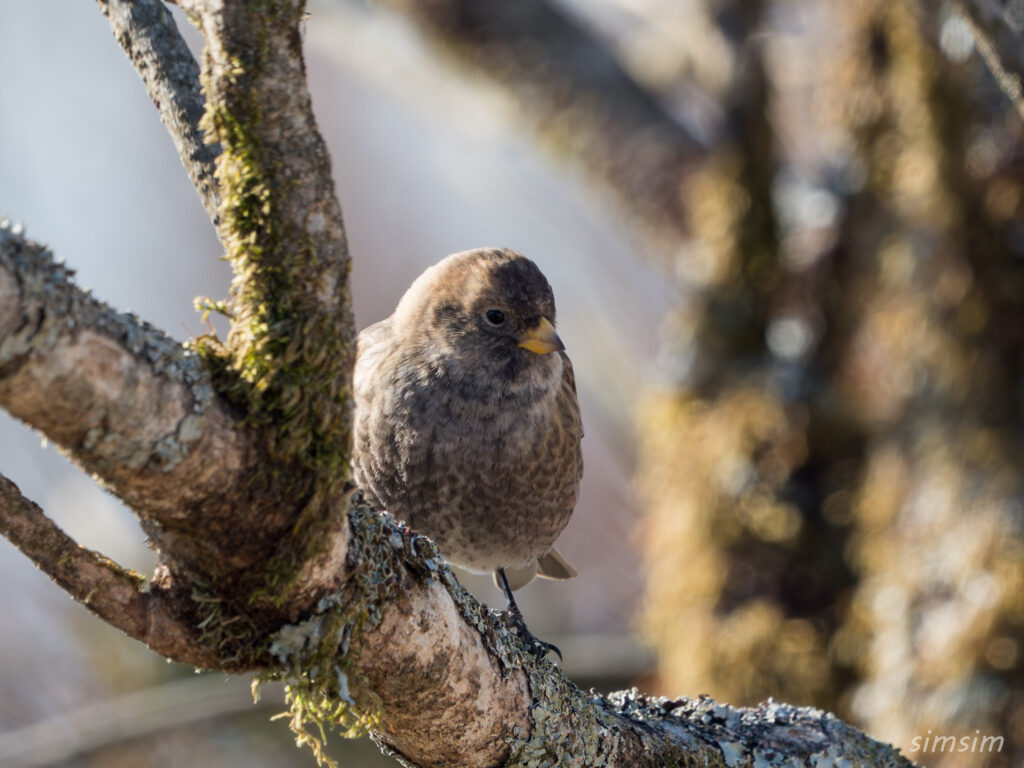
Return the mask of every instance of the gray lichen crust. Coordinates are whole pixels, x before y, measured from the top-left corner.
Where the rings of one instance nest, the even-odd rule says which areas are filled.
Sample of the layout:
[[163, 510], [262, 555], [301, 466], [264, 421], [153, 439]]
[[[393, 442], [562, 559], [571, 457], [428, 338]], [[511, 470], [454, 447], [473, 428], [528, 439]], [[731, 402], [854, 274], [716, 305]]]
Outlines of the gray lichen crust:
[[[205, 416], [214, 399], [214, 391], [198, 357], [157, 329], [129, 313], [119, 313], [73, 284], [73, 271], [55, 261], [46, 248], [22, 237], [14, 228], [0, 228], [0, 269], [7, 271], [6, 284], [17, 284], [16, 290], [6, 289], [4, 313], [11, 318], [0, 326], [0, 393], [5, 405], [18, 405], [18, 396], [10, 382], [24, 383], [18, 375], [25, 368], [41, 374], [37, 364], [41, 359], [62, 366], [53, 356], [81, 339], [98, 336], [110, 342], [140, 368], [145, 368], [166, 388], [172, 388], [186, 400], [172, 427], [154, 435], [151, 430], [115, 432], [109, 428], [110, 419], [92, 418], [94, 422], [63, 426], [63, 430], [79, 427], [81, 439], [71, 452], [89, 469], [103, 476], [117, 472], [121, 465], [132, 470], [145, 468], [165, 472], [175, 469], [188, 454], [190, 447], [202, 436]], [[107, 380], [101, 384], [124, 395], [124, 387], [133, 371], [124, 370], [120, 381]], [[68, 385], [64, 379], [70, 372], [63, 369], [45, 379], [58, 388]], [[97, 408], [114, 405], [123, 408], [126, 402], [94, 402]], [[152, 403], [139, 403], [150, 408]]]
[[[879, 743], [821, 710], [768, 702], [751, 709], [734, 708], [705, 697], [695, 700], [645, 697], [634, 689], [605, 696], [580, 690], [550, 661], [537, 659], [532, 648], [504, 619], [503, 612], [489, 611], [462, 588], [432, 542], [367, 507], [356, 494], [349, 515], [352, 534], [347, 565], [351, 575], [343, 591], [321, 602], [319, 615], [279, 632], [271, 649], [283, 665], [272, 676], [288, 682], [291, 721], [302, 742], [312, 745], [321, 760], [323, 734], [331, 727], [351, 736], [369, 730], [382, 749], [406, 765], [439, 764], [451, 758], [440, 738], [431, 742], [425, 751], [408, 730], [432, 731], [437, 712], [417, 712], [418, 721], [401, 720], [405, 729], [393, 727], [400, 719], [395, 703], [418, 700], [418, 686], [429, 686], [433, 703], [448, 694], [436, 681], [451, 681], [447, 668], [452, 652], [430, 633], [442, 622], [427, 623], [413, 611], [410, 624], [426, 634], [427, 653], [410, 675], [404, 668], [402, 652], [393, 637], [395, 607], [420, 584], [433, 585], [454, 610], [459, 624], [479, 642], [476, 652], [456, 660], [480, 687], [489, 675], [498, 687], [522, 688], [528, 718], [518, 723], [508, 720], [513, 712], [498, 704], [467, 715], [475, 727], [492, 718], [503, 734], [491, 758], [476, 761], [464, 755], [458, 764], [539, 768], [543, 766], [733, 766], [832, 768], [895, 768], [912, 765], [891, 747]], [[392, 687], [381, 687], [380, 678], [387, 677]], [[510, 702], [494, 694], [493, 702]]]

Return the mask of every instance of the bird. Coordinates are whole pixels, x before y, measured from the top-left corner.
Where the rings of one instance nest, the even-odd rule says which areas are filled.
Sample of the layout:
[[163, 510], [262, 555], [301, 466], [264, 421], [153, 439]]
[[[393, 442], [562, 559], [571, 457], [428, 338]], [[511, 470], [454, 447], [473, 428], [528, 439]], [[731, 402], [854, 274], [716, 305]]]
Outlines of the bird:
[[353, 477], [369, 502], [433, 540], [446, 560], [471, 572], [492, 573], [505, 598], [508, 611], [535, 644], [561, 655], [553, 645], [536, 640], [527, 630], [513, 593], [537, 577], [560, 580], [576, 577], [576, 571], [553, 546], [577, 505], [583, 469], [581, 446], [583, 431], [572, 364], [555, 330], [556, 312], [551, 286], [534, 261], [508, 248], [479, 248], [450, 255], [424, 271], [405, 292], [392, 315], [359, 333], [353, 384]]

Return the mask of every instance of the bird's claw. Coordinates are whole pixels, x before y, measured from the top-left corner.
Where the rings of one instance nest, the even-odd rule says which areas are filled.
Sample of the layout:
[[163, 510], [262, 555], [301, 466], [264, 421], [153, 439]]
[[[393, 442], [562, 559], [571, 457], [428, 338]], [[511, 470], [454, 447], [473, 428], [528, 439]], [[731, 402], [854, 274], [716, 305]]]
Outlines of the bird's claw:
[[545, 658], [550, 653], [554, 653], [558, 658], [561, 665], [563, 658], [560, 649], [555, 645], [539, 639], [530, 635], [534, 645], [534, 652], [538, 660]]
[[518, 610], [508, 610], [504, 612], [506, 619], [520, 636], [531, 648], [533, 654], [538, 661], [544, 659], [552, 652], [556, 655], [561, 663], [563, 659], [560, 649], [555, 645], [539, 639], [529, 631], [521, 614]]
[[562, 653], [557, 646], [540, 640], [533, 635], [527, 627], [521, 611], [516, 602], [506, 574], [502, 567], [496, 570], [498, 584], [502, 589], [507, 602], [506, 616], [517, 631], [531, 646], [534, 654], [538, 661], [545, 658], [549, 653], [554, 652], [562, 663]]

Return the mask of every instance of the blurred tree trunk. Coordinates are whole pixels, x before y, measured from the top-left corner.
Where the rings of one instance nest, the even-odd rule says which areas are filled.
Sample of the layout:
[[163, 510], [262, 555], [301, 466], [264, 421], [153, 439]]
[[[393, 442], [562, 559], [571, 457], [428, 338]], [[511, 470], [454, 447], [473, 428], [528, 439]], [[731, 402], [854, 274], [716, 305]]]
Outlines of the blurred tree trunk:
[[[843, 8], [851, 44], [842, 56], [841, 87], [848, 95], [844, 118], [857, 145], [856, 160], [865, 171], [865, 184], [849, 205], [837, 278], [847, 297], [836, 320], [848, 329], [836, 382], [869, 438], [866, 465], [853, 508], [856, 534], [849, 549], [861, 580], [848, 622], [849, 643], [864, 647], [851, 710], [874, 731], [905, 745], [928, 734], [1006, 736], [1002, 753], [988, 756], [986, 765], [1016, 765], [1024, 758], [1024, 675], [1020, 643], [1024, 622], [1024, 490], [1021, 477], [1020, 384], [1024, 298], [1024, 273], [1015, 221], [1022, 213], [1019, 158], [1005, 157], [1006, 144], [985, 136], [999, 130], [1000, 110], [968, 91], [970, 67], [952, 65], [927, 40], [939, 38], [938, 14], [906, 2], [857, 2]], [[963, 766], [963, 755], [949, 755], [934, 764]], [[992, 162], [981, 167], [977, 155], [987, 145]]]
[[798, 258], [797, 223], [781, 226], [776, 194], [784, 163], [774, 136], [771, 101], [776, 94], [766, 69], [762, 30], [772, 3], [715, 2], [706, 7], [731, 55], [734, 78], [719, 99], [726, 118], [719, 145], [687, 185], [685, 197], [696, 242], [681, 254], [679, 272], [689, 280], [690, 296], [675, 315], [668, 358], [675, 361], [672, 386], [649, 395], [640, 413], [640, 484], [648, 511], [642, 532], [649, 578], [645, 624], [659, 651], [661, 685], [751, 702], [775, 695], [835, 709], [850, 673], [830, 655], [830, 643], [841, 622], [841, 605], [853, 579], [841, 558], [845, 537], [826, 503], [855, 475], [860, 442], [843, 424], [832, 424], [824, 435], [821, 395], [830, 382], [816, 369], [815, 351], [819, 333], [815, 293], [827, 263], [826, 238]]
[[776, 183], [801, 157], [767, 157], [764, 145], [736, 138], [744, 129], [763, 139], [769, 130], [760, 105], [777, 92], [749, 87], [751, 48], [762, 23], [720, 2], [707, 4], [733, 37], [736, 78], [723, 100], [733, 128], [690, 184], [690, 228], [699, 240], [680, 272], [705, 279], [679, 313], [670, 359], [676, 361], [675, 387], [650, 395], [640, 415], [641, 483], [649, 510], [643, 537], [650, 574], [646, 626], [659, 649], [661, 685], [751, 702], [772, 695], [851, 712], [878, 733], [910, 749], [916, 735], [1005, 736], [1004, 751], [984, 757], [994, 766], [1020, 761], [1023, 687], [1020, 644], [1024, 617], [1024, 551], [1020, 465], [1022, 304], [1020, 155], [1007, 149], [1021, 135], [1017, 119], [974, 65], [953, 65], [929, 43], [956, 33], [955, 23], [909, 2], [855, 2], [832, 6], [833, 18], [847, 42], [821, 70], [838, 108], [830, 117], [847, 137], [848, 153], [833, 184], [843, 213], [837, 245], [809, 268], [784, 230], [780, 240], [758, 221], [786, 208], [785, 189], [741, 170], [776, 166]]

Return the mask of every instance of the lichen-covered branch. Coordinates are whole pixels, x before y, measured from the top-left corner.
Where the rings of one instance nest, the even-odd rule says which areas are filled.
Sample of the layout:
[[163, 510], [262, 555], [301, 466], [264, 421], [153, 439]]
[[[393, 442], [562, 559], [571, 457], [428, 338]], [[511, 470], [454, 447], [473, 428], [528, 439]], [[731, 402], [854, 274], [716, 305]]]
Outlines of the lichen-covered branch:
[[[219, 584], [228, 591], [261, 566], [292, 520], [272, 503], [263, 506], [253, 480], [257, 458], [255, 435], [216, 393], [198, 356], [134, 316], [114, 311], [73, 284], [71, 271], [56, 263], [44, 248], [8, 228], [0, 228], [0, 406], [50, 438], [132, 508], [173, 573], [189, 572], [191, 578]], [[235, 536], [245, 520], [248, 524], [245, 537]]]
[[214, 161], [219, 152], [218, 145], [206, 143], [199, 125], [204, 111], [204, 100], [200, 87], [198, 65], [180, 34], [173, 19], [161, 0], [97, 0], [117, 39], [140, 76], [169, 133], [194, 187], [215, 226], [219, 220], [219, 195], [214, 174]]
[[200, 641], [200, 634], [190, 620], [189, 603], [162, 585], [147, 583], [143, 577], [125, 569], [98, 553], [80, 546], [51, 521], [36, 504], [23, 497], [14, 483], [0, 475], [0, 534], [6, 538], [72, 597], [101, 618], [170, 659], [200, 666], [211, 666], [216, 658], [213, 650]]
[[168, 527], [194, 507], [216, 507], [212, 500], [237, 494], [249, 468], [250, 434], [240, 426], [215, 393], [197, 356], [133, 315], [117, 312], [73, 284], [71, 271], [56, 262], [45, 248], [9, 228], [0, 227], [0, 405], [68, 451], [84, 468], [100, 477], [143, 518]]
[[986, 63], [1003, 90], [1024, 118], [1024, 27], [1012, 23], [1001, 3], [996, 0], [954, 0], [953, 5], [959, 9], [970, 25], [978, 48]]
[[318, 725], [340, 725], [351, 734], [369, 726], [383, 747], [410, 764], [422, 766], [523, 766], [556, 765], [615, 766], [717, 766], [756, 765], [879, 767], [912, 765], [896, 752], [822, 711], [768, 702], [752, 709], [736, 709], [709, 699], [653, 699], [632, 691], [605, 696], [579, 690], [549, 661], [539, 659], [500, 613], [487, 611], [459, 586], [432, 543], [357, 503], [349, 511], [352, 532], [344, 591], [323, 601], [319, 615], [281, 630], [270, 649], [282, 665], [270, 674], [288, 682], [295, 727], [318, 749]]

